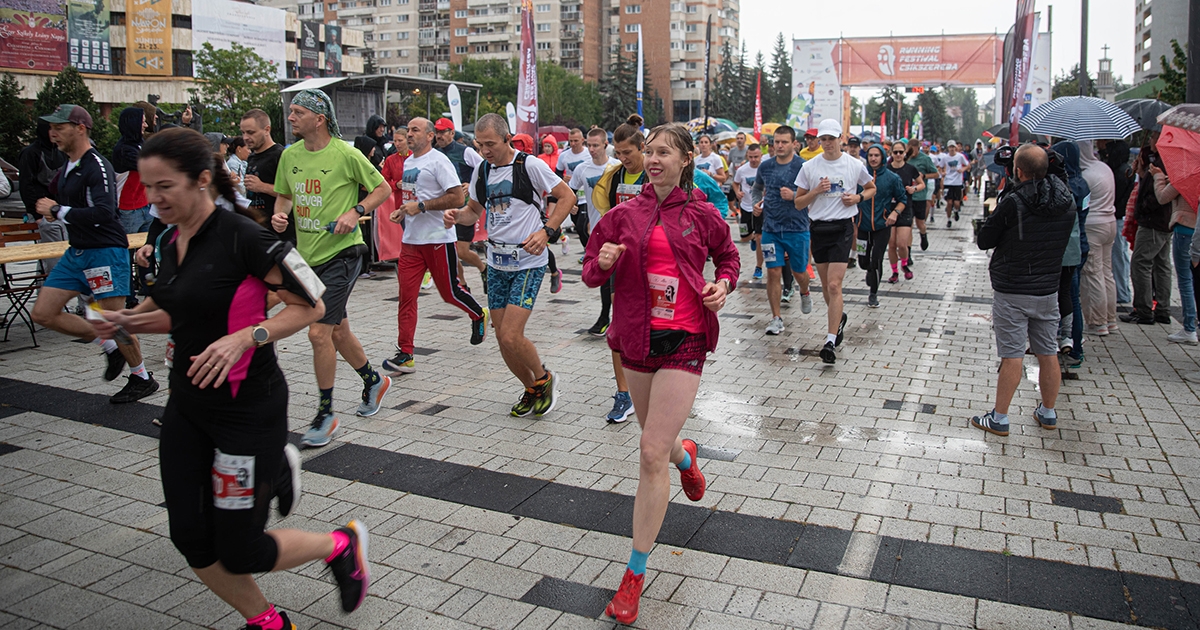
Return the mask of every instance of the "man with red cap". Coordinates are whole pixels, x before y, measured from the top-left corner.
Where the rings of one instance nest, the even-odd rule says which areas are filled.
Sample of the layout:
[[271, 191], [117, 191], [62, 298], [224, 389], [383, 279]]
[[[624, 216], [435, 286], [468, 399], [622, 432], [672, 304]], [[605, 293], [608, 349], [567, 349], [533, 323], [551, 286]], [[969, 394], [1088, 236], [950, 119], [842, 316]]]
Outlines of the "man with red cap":
[[806, 162], [823, 153], [822, 145], [819, 141], [817, 128], [810, 128], [805, 133], [803, 138], [805, 145], [799, 152], [799, 156]]
[[[435, 148], [449, 158], [456, 171], [468, 197], [470, 193], [466, 188], [477, 165], [482, 162], [482, 158], [475, 150], [456, 141], [456, 134], [453, 121], [443, 117], [435, 121]], [[457, 239], [455, 246], [458, 259], [458, 279], [466, 286], [462, 264], [465, 262], [480, 271], [485, 294], [487, 289], [486, 268], [480, 256], [470, 249], [475, 233], [475, 225], [455, 225]]]

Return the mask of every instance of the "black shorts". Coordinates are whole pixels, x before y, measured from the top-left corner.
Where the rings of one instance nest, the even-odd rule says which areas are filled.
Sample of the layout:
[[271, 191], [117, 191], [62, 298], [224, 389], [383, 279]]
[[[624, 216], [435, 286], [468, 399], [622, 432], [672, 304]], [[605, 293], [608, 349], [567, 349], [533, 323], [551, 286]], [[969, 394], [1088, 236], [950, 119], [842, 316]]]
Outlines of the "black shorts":
[[361, 271], [362, 255], [366, 246], [354, 246], [345, 250], [329, 261], [312, 269], [327, 288], [322, 296], [325, 307], [325, 314], [317, 323], [337, 326], [348, 316], [346, 306], [351, 292]]
[[847, 263], [855, 240], [856, 229], [853, 219], [848, 218], [834, 221], [812, 221], [810, 225], [811, 252], [813, 260], [816, 264], [835, 263]]
[[469, 243], [473, 242], [475, 234], [475, 224], [467, 225], [455, 224], [456, 238], [458, 242], [465, 242]]
[[762, 234], [763, 221], [763, 217], [761, 214], [757, 216], [750, 212], [741, 209], [740, 214], [739, 223], [747, 227], [747, 231], [752, 234]]
[[934, 195], [940, 195], [943, 190], [942, 180], [939, 178], [933, 180], [934, 190]]
[[945, 188], [945, 199], [948, 201], [961, 201], [963, 198], [963, 185], [947, 185]]
[[906, 206], [902, 213], [900, 213], [893, 227], [912, 227], [913, 223], [914, 215], [913, 209], [909, 206]]
[[912, 214], [915, 219], [923, 221], [927, 219], [927, 208], [928, 200], [912, 200]]

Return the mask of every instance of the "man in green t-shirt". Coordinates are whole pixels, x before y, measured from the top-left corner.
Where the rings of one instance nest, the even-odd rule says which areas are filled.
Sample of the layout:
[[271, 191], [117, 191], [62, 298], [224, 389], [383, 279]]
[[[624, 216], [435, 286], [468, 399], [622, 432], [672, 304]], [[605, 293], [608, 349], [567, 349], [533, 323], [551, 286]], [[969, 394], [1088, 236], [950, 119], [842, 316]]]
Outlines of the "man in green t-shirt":
[[[929, 245], [926, 229], [927, 207], [933, 193], [934, 185], [928, 185], [923, 189], [912, 194], [913, 209], [914, 219], [920, 234], [920, 246], [922, 251], [927, 250]], [[915, 142], [909, 145], [906, 162], [914, 167], [928, 180], [937, 176], [938, 170], [930, 157], [921, 151], [919, 142]], [[911, 249], [909, 255], [911, 260]]]
[[[358, 219], [374, 211], [392, 193], [382, 176], [362, 154], [341, 139], [331, 101], [321, 90], [303, 90], [294, 95], [288, 118], [298, 142], [285, 149], [280, 158], [274, 185], [277, 196], [271, 225], [278, 233], [286, 230], [288, 214], [294, 214], [298, 251], [325, 285], [323, 318], [308, 327], [317, 382], [320, 392], [319, 410], [301, 442], [307, 446], [324, 446], [330, 442], [340, 423], [331, 409], [338, 353], [358, 372], [364, 383], [362, 402], [357, 411], [360, 416], [374, 416], [392, 383], [389, 377], [379, 375], [370, 365], [360, 342], [350, 330], [346, 304], [360, 271], [362, 256], [366, 249]], [[359, 203], [358, 198], [360, 187], [371, 192]]]

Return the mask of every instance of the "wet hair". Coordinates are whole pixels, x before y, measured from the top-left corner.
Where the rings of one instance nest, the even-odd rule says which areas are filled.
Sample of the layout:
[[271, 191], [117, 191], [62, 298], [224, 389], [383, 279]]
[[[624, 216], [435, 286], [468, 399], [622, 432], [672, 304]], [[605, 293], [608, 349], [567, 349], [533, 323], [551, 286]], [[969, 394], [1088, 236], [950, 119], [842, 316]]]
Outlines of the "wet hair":
[[659, 135], [664, 135], [668, 145], [679, 151], [686, 161], [681, 172], [679, 185], [683, 190], [688, 191], [690, 200], [690, 192], [694, 186], [694, 178], [693, 173], [695, 162], [692, 153], [693, 147], [691, 134], [684, 125], [677, 123], [667, 123], [656, 127], [650, 131], [645, 142], [649, 142]]
[[245, 112], [240, 120], [253, 119], [259, 127], [265, 129], [269, 127], [271, 123], [269, 115], [261, 109], [254, 108]]
[[578, 133], [585, 137], [591, 132], [585, 130], [580, 127], [573, 127], [569, 129], [569, 133]]
[[781, 134], [789, 136], [792, 141], [796, 140], [796, 135], [795, 131], [791, 126], [783, 125], [776, 128], [773, 135], [777, 135]]
[[762, 151], [762, 146], [757, 142], [752, 142], [747, 144], [746, 150], [748, 152], [752, 150], [757, 150]]
[[218, 155], [212, 152], [212, 143], [200, 133], [190, 128], [176, 127], [161, 131], [153, 136], [143, 145], [139, 154], [139, 160], [156, 157], [168, 162], [174, 169], [185, 174], [192, 181], [197, 181], [204, 171], [210, 171], [212, 175], [212, 185], [221, 197], [230, 203], [237, 211], [261, 224], [262, 218], [255, 215], [238, 203], [237, 194], [228, 171]]
[[[628, 117], [625, 123], [617, 127], [613, 135], [613, 140], [614, 144], [626, 142], [632, 142], [636, 147], [640, 149], [644, 147], [646, 140], [641, 131], [644, 120], [641, 116], [635, 114]], [[690, 151], [691, 138], [689, 133], [688, 138], [689, 147], [688, 150]]]
[[1015, 167], [1020, 168], [1023, 173], [1035, 179], [1041, 179], [1045, 178], [1049, 167], [1049, 160], [1045, 150], [1034, 150], [1040, 148], [1035, 145], [1027, 144], [1021, 146], [1017, 151], [1015, 157]]
[[712, 142], [712, 137], [708, 134], [701, 134], [696, 138], [696, 142], [697, 146], [699, 142], [702, 139], [708, 139], [711, 144]]
[[594, 127], [586, 133], [586, 138], [595, 137], [602, 137], [607, 143], [607, 132], [603, 129], [598, 127]]
[[228, 145], [228, 150], [232, 152], [237, 149], [245, 146], [244, 139], [240, 136], [233, 136]]
[[507, 139], [510, 134], [507, 120], [504, 117], [494, 113], [489, 113], [480, 117], [476, 123], [475, 128], [475, 132], [477, 135], [481, 129], [488, 129], [497, 135], [502, 139]]

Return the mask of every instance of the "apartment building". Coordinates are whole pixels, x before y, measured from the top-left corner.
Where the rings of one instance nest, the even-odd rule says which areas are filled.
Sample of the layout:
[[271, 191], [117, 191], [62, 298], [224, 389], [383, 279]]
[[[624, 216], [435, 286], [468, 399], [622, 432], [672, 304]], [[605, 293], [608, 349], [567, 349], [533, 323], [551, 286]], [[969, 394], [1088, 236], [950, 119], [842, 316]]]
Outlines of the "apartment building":
[[1187, 51], [1189, 4], [1188, 0], [1138, 0], [1135, 4], [1135, 18], [1134, 85], [1156, 78], [1161, 72], [1161, 58], [1165, 56], [1170, 61], [1174, 54], [1170, 42], [1174, 39]]

